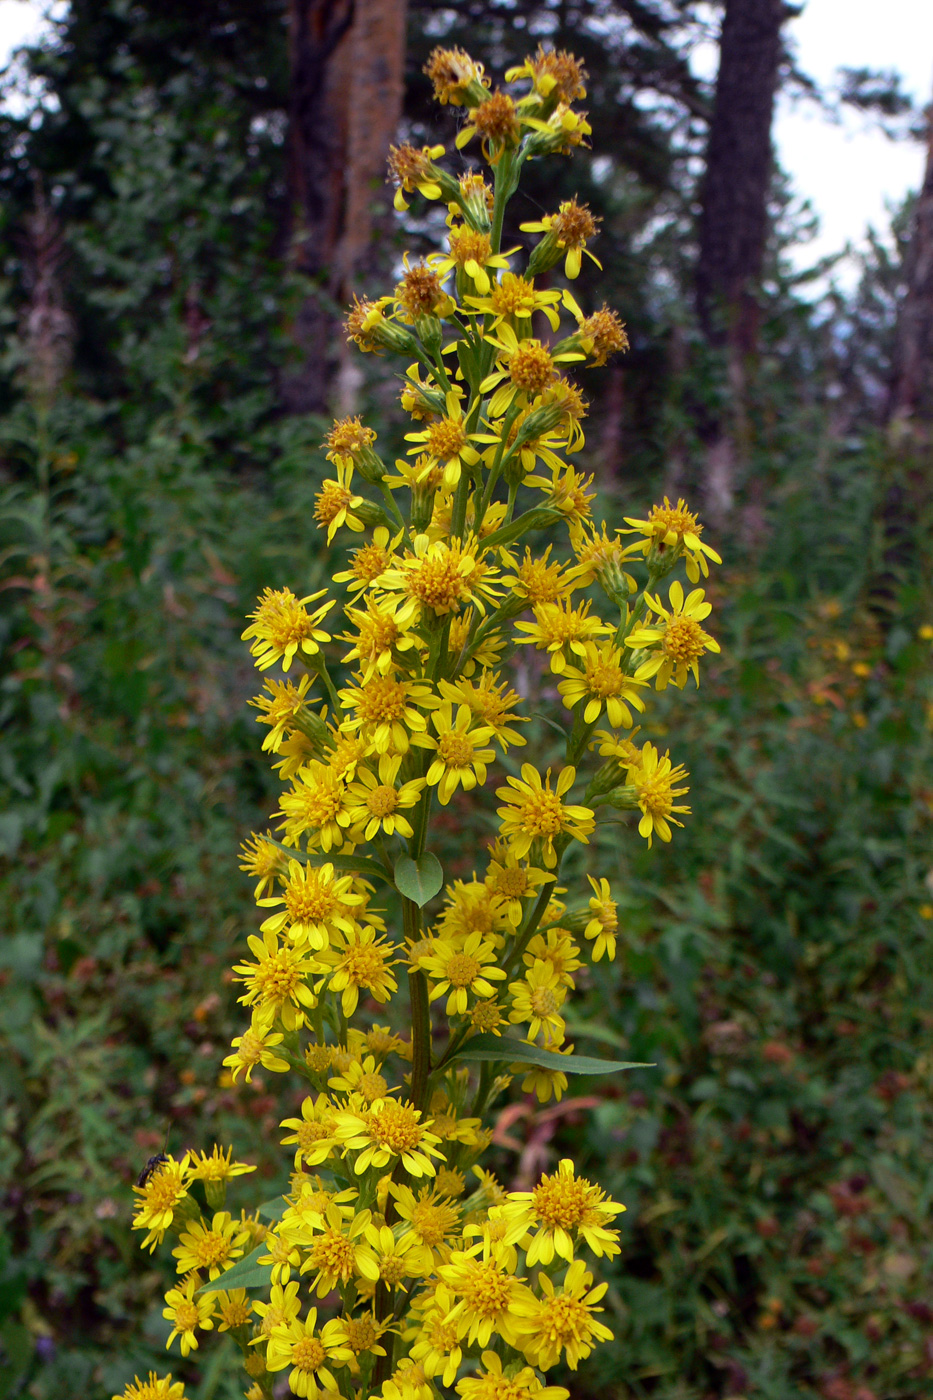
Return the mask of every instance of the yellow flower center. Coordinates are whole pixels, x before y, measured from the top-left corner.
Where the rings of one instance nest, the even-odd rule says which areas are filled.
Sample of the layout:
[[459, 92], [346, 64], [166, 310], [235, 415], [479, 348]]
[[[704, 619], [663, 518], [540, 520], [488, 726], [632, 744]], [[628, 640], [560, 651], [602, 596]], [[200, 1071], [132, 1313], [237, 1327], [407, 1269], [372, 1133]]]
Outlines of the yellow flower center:
[[301, 969], [287, 948], [283, 948], [260, 964], [253, 974], [255, 985], [265, 1000], [276, 1002], [283, 1002], [292, 998], [293, 994], [303, 981]]
[[434, 1349], [445, 1355], [449, 1355], [458, 1342], [457, 1330], [454, 1325], [446, 1324], [442, 1316], [437, 1313], [431, 1313], [425, 1317], [423, 1327], [424, 1334]]
[[526, 833], [535, 837], [553, 837], [563, 830], [564, 810], [560, 797], [554, 793], [546, 790], [532, 791], [519, 808], [521, 825]]
[[388, 785], [379, 785], [369, 793], [366, 804], [369, 811], [375, 816], [381, 819], [392, 814], [398, 806], [398, 792], [394, 786]]
[[496, 878], [495, 885], [496, 893], [511, 899], [524, 897], [529, 887], [528, 873], [520, 867], [506, 867], [499, 872]]
[[582, 1223], [587, 1214], [590, 1193], [592, 1189], [588, 1183], [575, 1177], [557, 1174], [544, 1177], [532, 1193], [532, 1205], [543, 1223], [552, 1228], [559, 1226], [567, 1231]]
[[442, 548], [431, 552], [409, 569], [408, 588], [411, 595], [440, 614], [450, 611], [459, 612], [461, 601], [467, 600], [470, 595], [468, 576], [460, 572], [459, 566], [460, 558], [459, 549]]
[[546, 1301], [540, 1313], [536, 1315], [536, 1322], [542, 1336], [564, 1347], [569, 1342], [578, 1342], [588, 1339], [592, 1332], [590, 1315], [584, 1303], [577, 1299], [566, 1295], [557, 1295]]
[[561, 566], [557, 563], [549, 564], [542, 560], [526, 559], [517, 570], [517, 577], [521, 590], [533, 604], [554, 603], [560, 595], [561, 587]]
[[384, 954], [378, 947], [372, 944], [361, 943], [352, 945], [345, 952], [341, 964], [347, 975], [351, 984], [368, 988], [377, 985], [385, 973]]
[[529, 998], [529, 1004], [535, 1016], [542, 1018], [552, 1017], [559, 1009], [559, 1003], [554, 991], [550, 988], [533, 988]]
[[442, 1168], [436, 1175], [435, 1184], [439, 1195], [451, 1198], [459, 1198], [465, 1191], [465, 1177], [456, 1169]]
[[487, 1320], [496, 1320], [502, 1317], [508, 1310], [512, 1292], [512, 1281], [509, 1275], [502, 1273], [494, 1261], [470, 1260], [458, 1282], [458, 1289], [468, 1310]]
[[455, 1208], [429, 1201], [418, 1201], [412, 1212], [411, 1221], [415, 1231], [426, 1246], [432, 1249], [442, 1243], [446, 1235], [452, 1232], [458, 1221], [458, 1213]]
[[669, 817], [673, 807], [673, 797], [669, 778], [657, 774], [640, 778], [636, 777], [635, 784], [639, 802], [644, 810], [654, 816]]
[[358, 694], [358, 710], [361, 717], [365, 722], [376, 723], [396, 721], [401, 717], [406, 707], [406, 693], [405, 686], [390, 676], [373, 676]]
[[289, 644], [298, 643], [312, 635], [314, 623], [303, 604], [286, 588], [277, 592], [267, 588], [256, 610], [251, 616], [255, 619], [255, 629], [258, 636], [266, 638], [276, 650], [284, 651]]
[[250, 1305], [247, 1301], [238, 1299], [229, 1299], [221, 1304], [221, 1316], [225, 1325], [229, 1328], [234, 1328], [245, 1325], [249, 1322], [251, 1315]]
[[554, 365], [549, 351], [538, 340], [529, 340], [520, 344], [509, 359], [509, 372], [512, 382], [520, 389], [530, 395], [538, 394], [544, 389], [554, 376]]
[[292, 1363], [299, 1371], [313, 1372], [320, 1368], [326, 1359], [326, 1353], [320, 1341], [313, 1337], [305, 1336], [294, 1344], [292, 1354]]
[[173, 1318], [174, 1324], [178, 1331], [182, 1333], [192, 1331], [199, 1325], [199, 1310], [194, 1302], [186, 1301], [177, 1305], [173, 1311]]
[[377, 434], [373, 429], [362, 424], [361, 418], [357, 416], [335, 421], [333, 427], [326, 439], [326, 445], [331, 453], [338, 455], [352, 455], [371, 445], [376, 439]]
[[177, 1164], [168, 1163], [160, 1166], [146, 1182], [145, 1193], [145, 1209], [153, 1213], [172, 1209], [177, 1202], [186, 1192]]
[[401, 634], [397, 623], [394, 618], [378, 614], [367, 616], [360, 626], [358, 646], [361, 655], [374, 659], [383, 652], [390, 650]]
[[310, 1069], [319, 1073], [330, 1067], [332, 1060], [332, 1047], [325, 1045], [310, 1045], [305, 1053], [306, 1063]]
[[441, 736], [438, 743], [438, 755], [449, 768], [455, 768], [468, 766], [473, 758], [473, 743], [469, 735], [457, 730], [451, 730]]
[[385, 1096], [388, 1089], [387, 1080], [380, 1074], [374, 1073], [364, 1073], [359, 1080], [356, 1087], [366, 1100], [370, 1103]]
[[345, 1320], [347, 1342], [351, 1349], [357, 1354], [371, 1350], [378, 1339], [376, 1329], [371, 1318], [365, 1314], [359, 1318]]
[[494, 1031], [502, 1022], [502, 1018], [498, 1004], [494, 999], [485, 999], [478, 1002], [471, 1013], [471, 1021], [475, 1028], [481, 1031], [488, 1032]]
[[501, 315], [516, 315], [522, 312], [529, 314], [534, 310], [535, 295], [533, 283], [523, 278], [507, 272], [500, 282], [493, 287], [490, 298], [494, 312]]
[[462, 953], [452, 955], [446, 965], [446, 975], [452, 986], [462, 988], [470, 985], [474, 979], [482, 973], [482, 963], [475, 957]]
[[328, 785], [311, 787], [303, 783], [300, 788], [294, 789], [283, 798], [283, 808], [292, 820], [304, 827], [322, 828], [333, 820], [342, 803], [342, 795], [335, 785]]
[[609, 932], [615, 932], [618, 927], [617, 904], [613, 901], [603, 901], [592, 899], [589, 902], [589, 908], [593, 917], [599, 921], [604, 931]]
[[333, 1137], [334, 1129], [331, 1124], [315, 1120], [304, 1120], [296, 1131], [297, 1146], [302, 1151], [311, 1151], [320, 1141]]
[[330, 889], [321, 886], [320, 880], [313, 875], [309, 879], [290, 882], [284, 890], [285, 907], [293, 923], [317, 923], [331, 915], [339, 902]]
[[387, 1101], [380, 1113], [371, 1115], [369, 1130], [371, 1137], [382, 1146], [387, 1147], [396, 1154], [411, 1150], [421, 1143], [423, 1132], [416, 1111], [409, 1105]]
[[588, 661], [586, 667], [586, 683], [588, 691], [593, 695], [601, 699], [619, 694], [623, 687], [624, 679], [621, 667], [617, 664], [598, 659], [594, 661]]
[[315, 519], [322, 525], [327, 525], [337, 519], [341, 512], [349, 509], [352, 498], [352, 493], [339, 483], [331, 480], [326, 480], [317, 496], [315, 501], [314, 512]]
[[449, 238], [450, 255], [457, 266], [463, 268], [468, 261], [474, 261], [482, 267], [491, 258], [491, 244], [488, 235], [466, 227], [452, 229]]
[[428, 450], [432, 456], [442, 461], [457, 457], [465, 445], [467, 440], [462, 420], [445, 417], [431, 425], [428, 431], [427, 444]]
[[678, 663], [690, 665], [704, 655], [705, 648], [705, 635], [701, 626], [695, 619], [681, 615], [671, 618], [666, 628], [663, 643], [665, 654]]
[[671, 531], [681, 538], [687, 533], [696, 534], [700, 533], [695, 514], [686, 509], [681, 500], [676, 507], [672, 507], [665, 497], [665, 505], [654, 505], [649, 512], [648, 521], [654, 529], [655, 535], [662, 537]]
[[352, 1275], [355, 1265], [355, 1247], [352, 1241], [337, 1231], [329, 1230], [314, 1238], [310, 1248], [310, 1255], [313, 1268], [325, 1274], [343, 1278], [345, 1283]]
[[248, 1030], [243, 1033], [236, 1053], [239, 1059], [246, 1066], [254, 1065], [260, 1062], [263, 1051], [263, 1041], [253, 1030]]
[[386, 550], [376, 543], [369, 543], [354, 552], [352, 559], [351, 570], [355, 578], [362, 582], [369, 583], [379, 576], [387, 567], [389, 562], [389, 556]]
[[229, 1256], [231, 1245], [231, 1239], [222, 1233], [214, 1231], [207, 1231], [197, 1237], [194, 1243], [193, 1252], [197, 1258], [199, 1267], [209, 1268], [215, 1265], [223, 1263]]
[[395, 1287], [402, 1281], [406, 1273], [404, 1260], [400, 1257], [395, 1255], [388, 1255], [379, 1260], [379, 1271], [381, 1280], [390, 1288]]

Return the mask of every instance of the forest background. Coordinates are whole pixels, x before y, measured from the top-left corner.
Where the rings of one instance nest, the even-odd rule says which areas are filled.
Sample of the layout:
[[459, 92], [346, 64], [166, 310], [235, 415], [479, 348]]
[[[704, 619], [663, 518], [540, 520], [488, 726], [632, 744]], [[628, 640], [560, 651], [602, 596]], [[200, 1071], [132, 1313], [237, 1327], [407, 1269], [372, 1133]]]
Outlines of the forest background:
[[[434, 43], [462, 44], [497, 72], [541, 43], [574, 50], [588, 66], [593, 147], [566, 164], [560, 188], [529, 188], [527, 218], [578, 192], [601, 218], [602, 289], [626, 321], [633, 348], [596, 388], [585, 460], [618, 523], [667, 491], [701, 509], [726, 565], [715, 586], [721, 648], [674, 759], [691, 769], [694, 815], [668, 848], [617, 858], [609, 874], [625, 920], [612, 973], [590, 984], [574, 1038], [658, 1067], [540, 1108], [517, 1093], [500, 1114], [492, 1156], [503, 1179], [525, 1184], [572, 1143], [577, 1162], [628, 1208], [606, 1302], [616, 1339], [570, 1380], [573, 1398], [911, 1400], [933, 1393], [933, 1062], [930, 484], [933, 407], [933, 173], [896, 219], [894, 243], [870, 242], [856, 288], [815, 297], [787, 254], [807, 233], [769, 149], [774, 93], [809, 87], [785, 48], [780, 0], [471, 0], [446, 6], [402, 0], [75, 0], [24, 63], [33, 100], [0, 114], [0, 777], [0, 1397], [107, 1399], [131, 1370], [165, 1365], [161, 1269], [130, 1241], [131, 1183], [150, 1154], [228, 1140], [277, 1187], [277, 1084], [216, 1077], [236, 1019], [224, 970], [256, 920], [248, 878], [235, 875], [237, 844], [266, 821], [272, 794], [249, 700], [255, 680], [238, 632], [262, 585], [311, 592], [334, 566], [311, 517], [329, 411], [365, 411], [385, 442], [402, 446], [393, 385], [350, 364], [334, 326], [349, 292], [382, 289], [406, 247], [431, 247], [431, 218], [391, 215], [383, 158], [397, 131], [421, 145], [434, 137], [421, 66]], [[901, 137], [924, 127], [890, 74], [846, 73], [840, 95]], [[195, 1400], [237, 1396], [233, 1358], [220, 1346], [179, 1367]], [[689, 48], [723, 24], [718, 80], [691, 76]], [[454, 801], [438, 834], [449, 876], [464, 876]]]

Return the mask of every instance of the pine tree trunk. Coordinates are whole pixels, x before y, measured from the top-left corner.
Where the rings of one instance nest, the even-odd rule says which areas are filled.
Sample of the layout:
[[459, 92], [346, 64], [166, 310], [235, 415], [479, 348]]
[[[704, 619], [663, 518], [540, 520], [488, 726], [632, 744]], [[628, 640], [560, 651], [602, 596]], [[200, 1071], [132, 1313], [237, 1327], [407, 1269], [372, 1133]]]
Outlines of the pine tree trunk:
[[293, 327], [301, 361], [282, 386], [286, 407], [293, 412], [327, 412], [333, 395], [335, 377], [343, 358], [339, 319], [369, 252], [374, 220], [385, 186], [385, 160], [401, 115], [407, 0], [291, 0], [290, 21], [291, 96], [289, 165], [294, 225], [294, 254], [297, 267], [315, 282], [314, 290], [301, 307]]
[[889, 422], [899, 433], [908, 428], [912, 435], [928, 439], [930, 425], [933, 421], [933, 104], [928, 112], [928, 143], [925, 176], [917, 201], [907, 258], [905, 294], [898, 313], [894, 368], [888, 411]]
[[720, 62], [700, 200], [699, 251], [695, 280], [697, 314], [707, 343], [727, 352], [731, 422], [712, 412], [699, 427], [707, 448], [705, 487], [707, 512], [720, 524], [732, 508], [736, 462], [745, 434], [744, 394], [749, 361], [755, 356], [759, 325], [758, 293], [768, 230], [768, 196], [773, 157], [771, 131], [781, 56], [781, 24], [791, 12], [782, 0], [727, 0], [720, 41]]

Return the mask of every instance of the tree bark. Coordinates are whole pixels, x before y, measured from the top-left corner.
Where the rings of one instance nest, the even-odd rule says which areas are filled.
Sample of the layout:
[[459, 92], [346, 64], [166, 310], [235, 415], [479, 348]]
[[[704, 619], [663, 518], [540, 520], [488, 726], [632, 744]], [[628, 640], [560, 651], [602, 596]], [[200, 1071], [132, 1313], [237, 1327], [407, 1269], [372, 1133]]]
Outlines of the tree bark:
[[906, 429], [927, 437], [933, 417], [933, 103], [928, 110], [927, 155], [924, 181], [917, 200], [906, 265], [906, 288], [898, 314], [892, 382], [887, 417], [893, 429], [902, 432]]
[[695, 280], [696, 311], [706, 342], [713, 348], [725, 350], [727, 357], [727, 413], [707, 409], [697, 427], [706, 448], [704, 481], [705, 509], [712, 522], [721, 526], [731, 512], [734, 499], [736, 469], [749, 434], [745, 399], [748, 371], [756, 351], [759, 326], [758, 294], [768, 230], [768, 198], [773, 158], [771, 131], [782, 50], [781, 25], [792, 11], [782, 0], [726, 0], [720, 43], [720, 61], [700, 199], [699, 248]]
[[290, 61], [291, 71], [289, 165], [294, 225], [293, 243], [296, 266], [316, 284], [296, 315], [294, 333], [301, 360], [282, 385], [286, 407], [293, 412], [327, 412], [341, 358], [342, 339], [337, 325], [340, 308], [348, 301], [370, 248], [374, 214], [385, 179], [385, 160], [401, 115], [407, 0], [290, 0]]

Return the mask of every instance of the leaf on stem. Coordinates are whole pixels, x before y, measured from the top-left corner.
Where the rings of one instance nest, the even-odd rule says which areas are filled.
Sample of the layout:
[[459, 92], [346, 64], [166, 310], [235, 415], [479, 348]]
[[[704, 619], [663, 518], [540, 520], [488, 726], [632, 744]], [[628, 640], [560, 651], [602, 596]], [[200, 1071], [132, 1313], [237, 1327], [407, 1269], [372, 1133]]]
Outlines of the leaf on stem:
[[233, 1288], [267, 1288], [271, 1285], [272, 1265], [262, 1265], [258, 1263], [258, 1256], [268, 1253], [268, 1246], [264, 1243], [255, 1248], [252, 1252], [237, 1262], [228, 1270], [219, 1275], [217, 1279], [209, 1281], [196, 1291], [195, 1297], [206, 1293], [224, 1291]]
[[450, 1057], [451, 1061], [457, 1059], [509, 1063], [521, 1062], [535, 1064], [548, 1070], [590, 1075], [598, 1075], [639, 1068], [654, 1068], [652, 1063], [613, 1061], [584, 1056], [558, 1054], [510, 1037], [481, 1033], [470, 1038]]
[[425, 853], [416, 860], [402, 855], [396, 862], [394, 870], [395, 884], [399, 892], [422, 909], [443, 887], [443, 871], [439, 860], [431, 853]]

